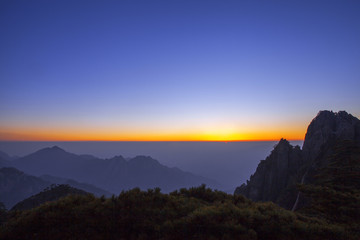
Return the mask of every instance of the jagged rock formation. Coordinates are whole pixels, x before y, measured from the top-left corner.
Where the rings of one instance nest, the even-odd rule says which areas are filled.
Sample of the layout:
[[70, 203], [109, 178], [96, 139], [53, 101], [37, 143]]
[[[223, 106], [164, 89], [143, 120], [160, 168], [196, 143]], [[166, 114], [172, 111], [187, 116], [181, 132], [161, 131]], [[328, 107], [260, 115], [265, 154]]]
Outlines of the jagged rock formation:
[[285, 208], [294, 210], [299, 206], [303, 205], [306, 202], [298, 192], [296, 186], [299, 183], [311, 183], [318, 168], [328, 165], [328, 158], [332, 153], [335, 143], [340, 140], [351, 140], [360, 143], [360, 120], [344, 111], [336, 113], [329, 111], [320, 111], [317, 116], [313, 119], [308, 128], [302, 150], [298, 147], [293, 147], [286, 140], [282, 139], [276, 146], [270, 155], [264, 160], [260, 162], [255, 172], [247, 183], [242, 185], [235, 190], [235, 194], [241, 194], [255, 201], [272, 201]]
[[299, 146], [293, 147], [286, 139], [281, 139], [269, 156], [266, 159], [261, 161], [258, 166], [255, 173], [251, 176], [249, 181], [236, 189], [235, 193], [244, 195], [249, 198], [255, 201], [269, 201], [278, 202], [282, 201], [281, 197], [285, 194], [286, 189], [296, 183], [298, 179], [297, 173], [303, 162], [300, 148]]

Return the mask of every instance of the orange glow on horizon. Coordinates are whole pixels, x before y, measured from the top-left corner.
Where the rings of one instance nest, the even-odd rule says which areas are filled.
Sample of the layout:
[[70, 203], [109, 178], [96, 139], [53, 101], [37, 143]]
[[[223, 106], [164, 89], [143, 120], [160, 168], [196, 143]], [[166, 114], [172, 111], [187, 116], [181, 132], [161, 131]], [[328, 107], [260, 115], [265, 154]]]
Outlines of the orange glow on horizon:
[[170, 133], [159, 131], [125, 131], [114, 130], [108, 129], [96, 130], [76, 129], [72, 130], [68, 129], [55, 130], [49, 129], [12, 129], [12, 131], [0, 129], [0, 141], [219, 141], [224, 142], [247, 141], [276, 141], [282, 138], [290, 140], [303, 140], [305, 129], [294, 129], [288, 130], [284, 129], [274, 130], [267, 129], [259, 130], [248, 130], [241, 133], [236, 131], [228, 130], [198, 131], [176, 132]]

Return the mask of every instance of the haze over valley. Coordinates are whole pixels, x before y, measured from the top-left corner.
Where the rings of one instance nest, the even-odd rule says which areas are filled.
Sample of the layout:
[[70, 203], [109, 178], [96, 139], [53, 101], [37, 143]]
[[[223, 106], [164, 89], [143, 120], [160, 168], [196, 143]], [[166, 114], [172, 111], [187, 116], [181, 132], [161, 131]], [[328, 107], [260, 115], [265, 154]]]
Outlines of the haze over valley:
[[[196, 174], [217, 181], [221, 190], [232, 192], [238, 184], [246, 181], [254, 171], [260, 160], [265, 158], [278, 141], [268, 141], [266, 142], [0, 142], [0, 149], [12, 156], [24, 156], [34, 152], [43, 148], [57, 146], [71, 153], [74, 153], [79, 155], [86, 154], [101, 158], [110, 158], [121, 155], [125, 158], [133, 158], [140, 155], [145, 156], [149, 156], [158, 161], [162, 164], [169, 167], [176, 167], [182, 170]], [[292, 141], [294, 145], [302, 145], [302, 141]]]

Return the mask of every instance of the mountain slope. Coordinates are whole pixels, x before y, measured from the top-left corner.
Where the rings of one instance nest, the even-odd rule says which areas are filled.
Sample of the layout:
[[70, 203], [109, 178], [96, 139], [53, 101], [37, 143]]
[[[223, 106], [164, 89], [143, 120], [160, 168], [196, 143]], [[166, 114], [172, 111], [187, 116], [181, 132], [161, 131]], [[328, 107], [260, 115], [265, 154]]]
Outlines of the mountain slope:
[[241, 194], [255, 201], [272, 201], [278, 203], [283, 206], [287, 203], [281, 204], [284, 200], [282, 200], [284, 194], [287, 200], [292, 195], [292, 201], [295, 201], [295, 195], [287, 193], [287, 188], [295, 185], [299, 178], [297, 173], [303, 162], [300, 148], [299, 146], [293, 147], [286, 139], [281, 139], [269, 156], [264, 160], [261, 161], [258, 166], [255, 173], [251, 176], [249, 181], [236, 189], [235, 194]]
[[5, 167], [9, 167], [11, 164], [10, 160], [12, 160], [12, 159], [9, 155], [4, 152], [0, 151], [0, 168]]
[[358, 143], [360, 142], [360, 120], [343, 111], [336, 113], [329, 111], [320, 111], [317, 116], [313, 119], [308, 128], [302, 150], [296, 147], [292, 147], [287, 141], [281, 140], [269, 157], [265, 160], [260, 162], [256, 171], [247, 183], [242, 185], [235, 190], [235, 194], [241, 194], [255, 201], [273, 201], [283, 207], [294, 210], [306, 203], [306, 199], [297, 190], [296, 185], [300, 183], [310, 183], [314, 181], [314, 177], [317, 173], [319, 168], [329, 165], [329, 159], [337, 142], [341, 140], [351, 140]]
[[18, 158], [19, 157], [13, 156], [11, 156], [6, 153], [2, 151], [0, 151], [0, 159], [7, 160], [5, 161], [10, 161]]
[[306, 196], [310, 198], [310, 204], [299, 211], [313, 215], [321, 216], [329, 222], [335, 223], [340, 223], [350, 230], [359, 232], [360, 220], [360, 209], [359, 205], [360, 201], [360, 145], [354, 141], [346, 140], [336, 142], [332, 155], [328, 159], [329, 163], [326, 167], [319, 168], [313, 182], [310, 184], [304, 184], [300, 185], [300, 189]]
[[116, 194], [124, 190], [138, 187], [145, 189], [159, 187], [165, 192], [167, 192], [184, 187], [198, 186], [204, 183], [212, 187], [218, 187], [218, 184], [212, 180], [173, 168], [166, 167], [150, 157], [138, 156], [129, 160], [125, 160], [122, 156], [117, 156], [113, 158], [105, 160], [85, 155], [78, 155], [67, 152], [55, 146], [56, 147], [42, 149], [30, 155], [14, 160], [13, 163], [15, 167], [23, 171], [37, 176], [46, 175], [50, 175], [65, 178], [73, 179], [80, 182], [92, 184], [108, 191]]
[[109, 192], [90, 184], [84, 183], [80, 183], [74, 180], [70, 179], [56, 177], [49, 175], [43, 175], [39, 177], [46, 181], [50, 182], [54, 184], [64, 185], [68, 185], [74, 188], [75, 188], [94, 194], [94, 195], [99, 197], [105, 195], [103, 196], [109, 197], [113, 194]]
[[82, 190], [71, 187], [72, 186], [61, 184], [63, 185], [51, 185], [49, 189], [48, 187], [39, 193], [21, 201], [14, 206], [11, 210], [25, 210], [33, 208], [39, 206], [44, 203], [51, 201], [55, 201], [61, 198], [65, 197], [69, 195], [86, 195], [91, 194]]
[[7, 209], [11, 208], [14, 204], [41, 191], [45, 188], [51, 185], [51, 183], [43, 180], [37, 177], [31, 176], [24, 173], [14, 168], [0, 168], [0, 202], [4, 203]]

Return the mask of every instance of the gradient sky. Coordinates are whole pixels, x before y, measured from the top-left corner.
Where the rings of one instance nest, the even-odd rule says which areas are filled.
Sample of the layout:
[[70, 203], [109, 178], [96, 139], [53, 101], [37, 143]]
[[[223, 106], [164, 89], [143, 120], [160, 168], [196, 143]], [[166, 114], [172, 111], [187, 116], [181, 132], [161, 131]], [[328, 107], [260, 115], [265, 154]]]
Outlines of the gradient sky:
[[316, 1], [209, 1], [175, 1], [129, 1], [31, 1], [1, 0], [0, 8], [0, 140], [226, 140], [277, 140], [282, 137], [290, 139], [303, 139], [308, 124], [319, 110], [345, 110], [360, 118], [360, 1], [332, 0]]

